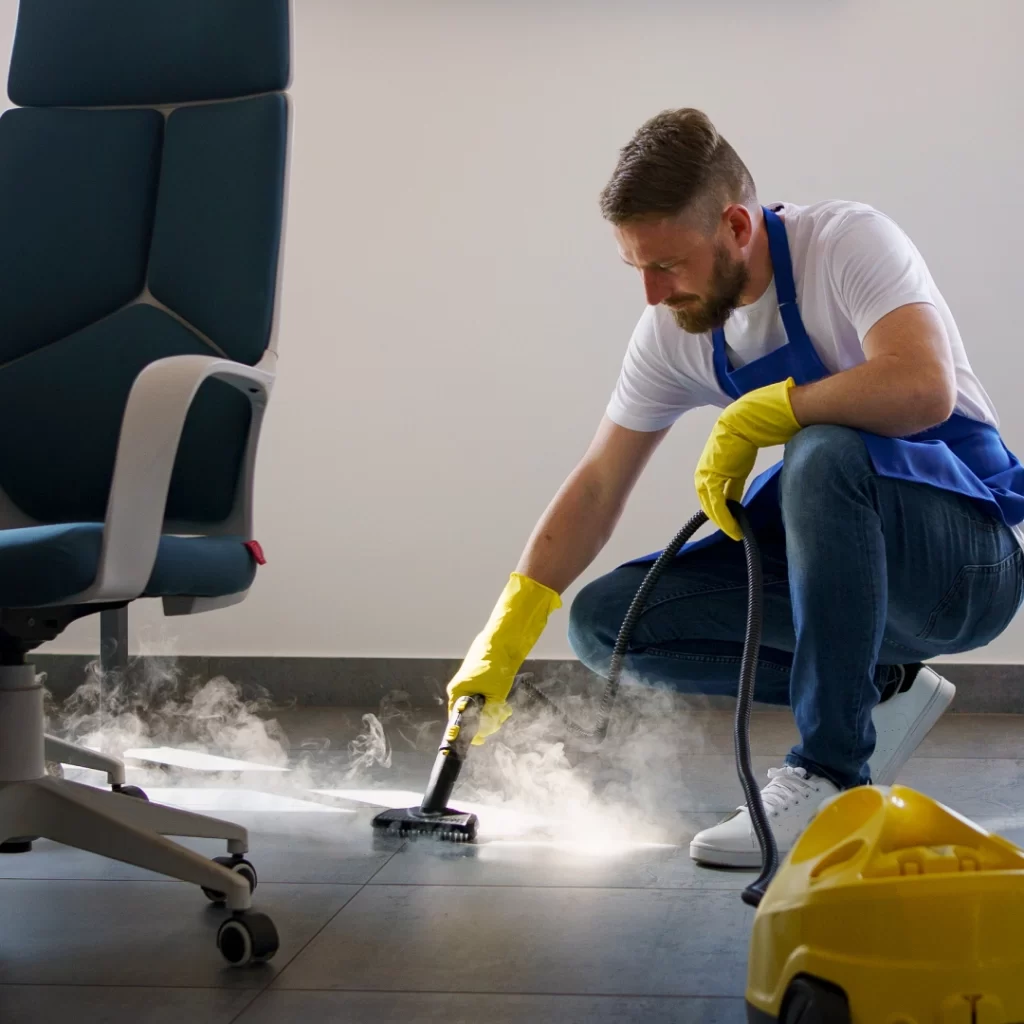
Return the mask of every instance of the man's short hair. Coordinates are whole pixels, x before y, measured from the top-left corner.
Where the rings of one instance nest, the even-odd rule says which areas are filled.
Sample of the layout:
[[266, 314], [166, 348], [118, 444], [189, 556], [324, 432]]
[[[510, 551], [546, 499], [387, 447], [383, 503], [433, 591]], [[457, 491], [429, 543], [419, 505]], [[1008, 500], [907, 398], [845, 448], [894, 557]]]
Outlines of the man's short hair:
[[664, 111], [647, 121], [621, 151], [614, 173], [600, 196], [602, 215], [616, 226], [630, 221], [692, 213], [702, 230], [713, 230], [724, 207], [737, 202], [749, 207], [757, 204], [756, 188], [750, 172], [727, 141], [720, 135], [706, 114], [694, 107]]

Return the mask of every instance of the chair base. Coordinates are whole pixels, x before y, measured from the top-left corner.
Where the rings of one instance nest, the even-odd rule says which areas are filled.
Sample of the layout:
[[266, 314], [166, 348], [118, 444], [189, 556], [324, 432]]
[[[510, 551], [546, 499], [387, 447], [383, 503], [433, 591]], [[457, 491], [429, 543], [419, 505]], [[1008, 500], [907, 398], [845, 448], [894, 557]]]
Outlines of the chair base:
[[198, 885], [211, 892], [222, 894], [230, 910], [248, 910], [251, 905], [251, 888], [246, 876], [171, 841], [166, 835], [226, 839], [228, 853], [240, 859], [248, 850], [248, 830], [229, 822], [46, 775], [46, 761], [59, 762], [105, 771], [112, 786], [119, 787], [125, 782], [124, 765], [119, 760], [43, 734], [43, 691], [31, 665], [0, 665], [0, 839], [12, 852], [37, 838], [44, 838]]
[[248, 851], [248, 834], [243, 827], [195, 813], [64, 780], [45, 777], [37, 780], [0, 784], [0, 841], [14, 840], [23, 842], [26, 836], [41, 837], [188, 882], [224, 894], [229, 910], [248, 910], [251, 906], [250, 883], [241, 875], [164, 837], [168, 835], [227, 839], [228, 853], [240, 856]]
[[107, 774], [108, 782], [111, 786], [120, 786], [125, 784], [125, 767], [123, 761], [86, 748], [81, 747], [47, 734], [44, 738], [44, 756], [47, 761], [51, 762], [101, 771]]

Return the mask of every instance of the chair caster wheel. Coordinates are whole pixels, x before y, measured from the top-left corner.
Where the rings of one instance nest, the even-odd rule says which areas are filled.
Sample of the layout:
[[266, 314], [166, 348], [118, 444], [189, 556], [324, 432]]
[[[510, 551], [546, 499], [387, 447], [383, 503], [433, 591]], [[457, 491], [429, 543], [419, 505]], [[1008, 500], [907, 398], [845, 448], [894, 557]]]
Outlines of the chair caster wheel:
[[[250, 893], [254, 891], [258, 883], [257, 873], [253, 865], [248, 861], [238, 856], [223, 856], [214, 858], [214, 862], [223, 866], [245, 877], [249, 883]], [[225, 903], [227, 894], [203, 886], [202, 890], [209, 900], [214, 903]]]
[[246, 911], [234, 915], [220, 925], [217, 936], [217, 947], [230, 966], [239, 967], [266, 962], [274, 956], [279, 947], [279, 938], [272, 920], [266, 915], [258, 912]]
[[114, 785], [112, 788], [113, 792], [130, 797], [149, 802], [147, 794], [139, 787], [132, 785]]

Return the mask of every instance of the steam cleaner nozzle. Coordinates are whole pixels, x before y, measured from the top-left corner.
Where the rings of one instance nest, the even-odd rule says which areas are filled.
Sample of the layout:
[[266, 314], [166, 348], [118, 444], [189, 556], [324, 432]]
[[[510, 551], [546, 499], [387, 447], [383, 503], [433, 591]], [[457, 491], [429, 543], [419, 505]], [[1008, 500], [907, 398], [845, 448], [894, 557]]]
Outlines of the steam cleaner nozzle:
[[438, 749], [433, 768], [422, 802], [418, 807], [388, 810], [380, 813], [373, 819], [373, 828], [380, 832], [410, 837], [428, 835], [432, 837], [455, 842], [471, 842], [476, 838], [479, 820], [475, 814], [457, 811], [447, 806], [470, 745], [479, 727], [480, 714], [486, 700], [482, 695], [462, 696], [456, 701]]

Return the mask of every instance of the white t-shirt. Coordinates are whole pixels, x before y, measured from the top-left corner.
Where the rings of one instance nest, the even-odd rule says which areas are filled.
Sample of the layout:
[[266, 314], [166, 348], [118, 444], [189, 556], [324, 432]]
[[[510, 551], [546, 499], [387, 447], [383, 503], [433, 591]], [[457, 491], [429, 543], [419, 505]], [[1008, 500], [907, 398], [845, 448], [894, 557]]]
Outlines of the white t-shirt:
[[[908, 236], [889, 217], [868, 205], [845, 201], [828, 201], [806, 206], [774, 204], [787, 230], [799, 308], [805, 328], [823, 364], [833, 374], [866, 361], [862, 341], [875, 323], [898, 307], [911, 303], [932, 303], [943, 320], [952, 351], [957, 388], [956, 412], [999, 428], [995, 407], [971, 368], [958, 328], [923, 258]], [[670, 426], [687, 410], [702, 406], [726, 407], [732, 399], [720, 388], [714, 371], [712, 333], [693, 335], [679, 327], [667, 306], [647, 306], [630, 341], [606, 414], [619, 426], [639, 431], [656, 431]], [[724, 328], [731, 364], [736, 369], [787, 343], [773, 280], [760, 299], [733, 312]], [[1024, 549], [1024, 524], [1012, 530]]]
[[[971, 369], [957, 326], [919, 251], [904, 232], [884, 214], [867, 205], [844, 201], [829, 201], [807, 206], [778, 203], [775, 207], [785, 225], [790, 248], [799, 308], [805, 327], [823, 364], [833, 374], [864, 362], [863, 340], [873, 325], [890, 312], [907, 303], [932, 303], [943, 319], [952, 350], [957, 386], [956, 412], [999, 427], [993, 404]], [[732, 399], [720, 388], [714, 372], [712, 334], [691, 335], [679, 327], [667, 306], [646, 307], [631, 339], [607, 413], [616, 424], [638, 431], [653, 431], [668, 427], [688, 409], [708, 405], [724, 408]], [[736, 310], [725, 324], [725, 335], [734, 369], [787, 343], [773, 280], [759, 300]]]

